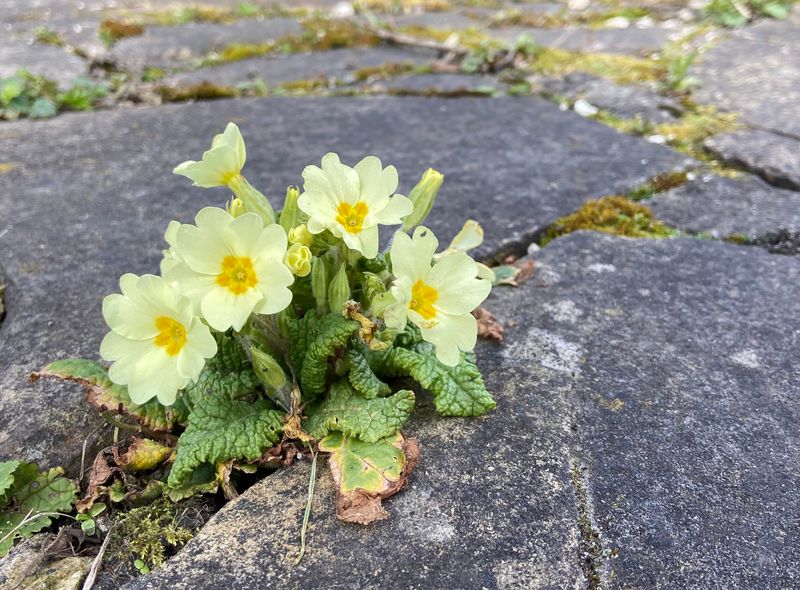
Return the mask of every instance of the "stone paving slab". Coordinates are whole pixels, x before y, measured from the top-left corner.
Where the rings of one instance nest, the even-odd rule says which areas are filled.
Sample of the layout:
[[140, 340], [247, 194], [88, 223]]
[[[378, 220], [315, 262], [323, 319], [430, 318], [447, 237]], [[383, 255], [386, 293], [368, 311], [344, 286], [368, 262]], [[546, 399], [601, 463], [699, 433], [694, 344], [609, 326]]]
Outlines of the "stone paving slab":
[[728, 40], [722, 42], [712, 48], [697, 61], [692, 73], [702, 79], [703, 85], [692, 94], [697, 101], [713, 104], [723, 109], [741, 114], [747, 123], [793, 135], [800, 140], [800, 62], [797, 58], [800, 53], [800, 10], [795, 9], [790, 17], [785, 20], [766, 20], [731, 34]]
[[127, 585], [128, 590], [189, 589], [200, 578], [208, 590], [236, 587], [327, 588], [702, 588], [759, 589], [789, 587], [800, 573], [795, 557], [800, 501], [794, 491], [800, 483], [800, 438], [795, 427], [800, 409], [799, 362], [794, 351], [800, 332], [800, 303], [793, 288], [800, 276], [796, 260], [741, 246], [689, 239], [642, 241], [581, 232], [556, 240], [537, 254], [535, 279], [518, 289], [496, 289], [487, 305], [507, 327], [504, 347], [482, 342], [477, 355], [498, 402], [498, 410], [481, 420], [434, 420], [426, 403], [408, 429], [422, 441], [421, 460], [408, 488], [387, 503], [391, 519], [363, 529], [335, 521], [330, 478], [322, 475], [309, 530], [310, 549], [301, 565], [293, 566], [308, 477], [308, 465], [294, 466], [262, 481], [216, 515], [199, 535], [161, 570]]
[[491, 30], [492, 36], [511, 43], [522, 34], [530, 35], [536, 43], [544, 46], [588, 53], [605, 53], [635, 55], [646, 55], [661, 48], [670, 38], [680, 33], [673, 29], [655, 28], [640, 29], [635, 27], [630, 27], [623, 29], [595, 29], [587, 27], [557, 28], [542, 28], [509, 27]]
[[[0, 175], [0, 209], [11, 213], [0, 219], [0, 264], [11, 283], [7, 293], [8, 314], [0, 330], [0, 455], [43, 458], [53, 464], [73, 462], [95, 413], [86, 409], [76, 388], [49, 383], [26, 385], [26, 375], [58, 357], [79, 356], [95, 358], [104, 329], [100, 308], [101, 297], [115, 290], [119, 274], [154, 272], [161, 254], [163, 230], [171, 218], [188, 222], [203, 205], [222, 205], [229, 196], [224, 190], [199, 190], [170, 171], [181, 160], [198, 157], [217, 133], [231, 120], [240, 124], [249, 147], [245, 174], [279, 206], [287, 185], [299, 182], [302, 168], [332, 150], [339, 151], [344, 161], [353, 164], [367, 153], [397, 165], [405, 194], [428, 165], [443, 171], [447, 178], [429, 222], [445, 245], [467, 217], [479, 218], [486, 228], [487, 242], [475, 255], [485, 258], [505, 246], [525, 246], [529, 235], [580, 206], [585, 199], [627, 190], [653, 174], [684, 164], [683, 156], [586, 120], [539, 99], [458, 99], [374, 98], [357, 100], [330, 98], [298, 100], [273, 98], [227, 101], [66, 115], [44, 122], [21, 121], [0, 126], [0, 150], [18, 166]], [[40, 400], [36, 412], [30, 412], [30, 398]], [[20, 201], [20, 187], [24, 187], [24, 207]]]
[[369, 86], [374, 89], [381, 89], [397, 95], [448, 95], [456, 97], [472, 94], [490, 95], [497, 92], [501, 92], [506, 86], [495, 77], [487, 75], [476, 75], [452, 73], [443, 73], [441, 74], [422, 74], [396, 77], [378, 82]]
[[230, 44], [262, 43], [288, 35], [299, 33], [302, 29], [297, 20], [286, 18], [276, 18], [263, 20], [245, 19], [229, 24], [195, 23], [173, 26], [147, 26], [143, 35], [123, 39], [116, 43], [111, 53], [121, 66], [131, 70], [142, 70], [145, 66], [176, 67], [189, 65], [193, 60], [198, 60], [215, 50], [219, 50]]
[[19, 70], [23, 69], [33, 74], [44, 76], [57, 82], [62, 88], [70, 86], [78, 77], [87, 75], [87, 63], [81, 58], [68, 52], [62, 48], [53, 46], [36, 44], [32, 45], [21, 41], [12, 41], [10, 42], [0, 42], [0, 78], [11, 76]]
[[713, 136], [706, 140], [704, 146], [722, 160], [736, 166], [740, 166], [752, 171], [774, 185], [800, 191], [800, 138], [794, 138], [763, 130], [744, 130], [735, 132]]
[[756, 177], [745, 175], [738, 179], [723, 178], [713, 175], [703, 175], [695, 180], [656, 196], [646, 203], [654, 212], [657, 218], [682, 230], [694, 233], [705, 232], [715, 237], [744, 236], [754, 239], [785, 229], [794, 232], [800, 231], [800, 192], [783, 190], [768, 185]]
[[404, 51], [392, 48], [375, 47], [360, 49], [343, 49], [311, 53], [248, 59], [230, 63], [215, 67], [177, 74], [164, 78], [160, 84], [172, 87], [185, 87], [195, 85], [206, 81], [221, 85], [234, 86], [241, 83], [258, 79], [264, 80], [269, 87], [287, 82], [302, 80], [313, 80], [321, 77], [344, 82], [353, 82], [353, 73], [360, 68], [377, 67], [389, 64], [405, 64], [420, 65], [432, 61], [436, 56], [430, 52], [414, 51]]

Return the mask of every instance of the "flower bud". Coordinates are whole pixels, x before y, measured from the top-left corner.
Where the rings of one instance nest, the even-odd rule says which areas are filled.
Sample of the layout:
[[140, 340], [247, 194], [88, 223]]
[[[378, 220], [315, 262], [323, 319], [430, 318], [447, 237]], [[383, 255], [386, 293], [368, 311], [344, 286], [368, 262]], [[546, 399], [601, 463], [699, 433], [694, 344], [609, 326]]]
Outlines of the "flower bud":
[[344, 308], [346, 302], [350, 299], [351, 293], [346, 270], [346, 263], [342, 263], [332, 280], [328, 288], [328, 301], [332, 312], [341, 312]]
[[280, 214], [280, 224], [288, 234], [296, 222], [298, 211], [298, 207], [297, 203], [299, 196], [299, 191], [297, 187], [293, 186], [288, 186], [283, 208]]
[[300, 244], [311, 247], [314, 237], [310, 232], [305, 224], [300, 225], [292, 228], [288, 231], [288, 239], [291, 244]]
[[227, 205], [226, 209], [231, 216], [235, 218], [240, 216], [247, 212], [247, 210], [242, 200], [238, 198], [233, 198]]
[[312, 255], [310, 249], [306, 246], [302, 244], [293, 244], [288, 250], [285, 259], [285, 264], [289, 267], [293, 274], [299, 277], [305, 277], [311, 272], [312, 264]]
[[440, 172], [429, 168], [422, 176], [420, 180], [417, 184], [411, 191], [408, 197], [412, 202], [414, 206], [412, 213], [404, 219], [403, 230], [407, 231], [421, 224], [425, 219], [432, 208], [443, 181], [444, 177]]
[[275, 223], [275, 214], [273, 209], [267, 198], [247, 181], [240, 173], [229, 180], [228, 186], [233, 192], [237, 198], [241, 200], [247, 211], [257, 214], [262, 220], [265, 226]]
[[278, 363], [273, 357], [256, 346], [252, 346], [250, 351], [251, 355], [253, 368], [256, 375], [264, 384], [276, 390], [280, 390], [286, 383], [286, 377], [284, 371]]
[[315, 299], [317, 305], [317, 309], [320, 313], [324, 313], [326, 309], [327, 299], [328, 273], [328, 269], [325, 261], [321, 258], [314, 258], [312, 262], [311, 279], [312, 294]]

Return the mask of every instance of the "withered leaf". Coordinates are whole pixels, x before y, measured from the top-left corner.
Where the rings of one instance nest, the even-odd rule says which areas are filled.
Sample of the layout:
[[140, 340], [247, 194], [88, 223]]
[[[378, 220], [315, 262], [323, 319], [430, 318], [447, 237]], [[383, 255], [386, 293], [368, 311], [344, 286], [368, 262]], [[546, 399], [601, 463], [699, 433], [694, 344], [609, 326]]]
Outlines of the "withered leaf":
[[504, 329], [502, 325], [493, 314], [483, 307], [479, 307], [471, 313], [476, 318], [478, 327], [478, 336], [484, 338], [495, 340], [502, 344], [504, 337]]

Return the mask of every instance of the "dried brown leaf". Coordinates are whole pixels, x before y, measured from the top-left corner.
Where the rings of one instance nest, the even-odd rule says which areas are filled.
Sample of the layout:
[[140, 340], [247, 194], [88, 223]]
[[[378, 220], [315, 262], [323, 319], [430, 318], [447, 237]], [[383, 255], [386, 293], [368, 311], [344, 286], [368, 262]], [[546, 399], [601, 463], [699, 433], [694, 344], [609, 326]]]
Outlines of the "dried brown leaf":
[[478, 336], [483, 338], [492, 339], [502, 344], [504, 337], [504, 329], [502, 325], [493, 314], [483, 307], [479, 307], [471, 313], [476, 318], [478, 327]]

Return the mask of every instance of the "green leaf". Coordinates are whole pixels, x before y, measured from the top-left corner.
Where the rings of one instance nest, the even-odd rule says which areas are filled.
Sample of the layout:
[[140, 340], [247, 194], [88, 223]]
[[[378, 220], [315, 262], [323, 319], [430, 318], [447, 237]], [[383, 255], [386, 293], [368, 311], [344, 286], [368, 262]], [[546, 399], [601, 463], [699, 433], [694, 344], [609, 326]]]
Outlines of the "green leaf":
[[0, 539], [4, 538], [30, 515], [30, 519], [12, 535], [0, 543], [0, 558], [8, 552], [16, 538], [27, 537], [49, 526], [52, 522], [50, 516], [36, 514], [47, 512], [70, 512], [76, 500], [77, 488], [73, 482], [63, 476], [64, 470], [60, 468], [53, 468], [40, 473], [36, 464], [19, 462], [13, 474], [13, 481], [6, 491], [6, 497], [14, 509], [0, 513]]
[[299, 373], [300, 387], [305, 395], [315, 395], [323, 392], [326, 387], [326, 378], [328, 367], [328, 359], [340, 349], [344, 347], [350, 337], [357, 332], [360, 326], [358, 322], [344, 318], [340, 313], [332, 313], [319, 317], [312, 310], [299, 319], [289, 319], [286, 323], [291, 341], [290, 358], [295, 371]]
[[353, 388], [361, 394], [365, 399], [372, 399], [381, 396], [385, 396], [391, 393], [391, 388], [377, 377], [369, 363], [368, 358], [363, 351], [358, 348], [352, 346], [347, 350], [346, 357], [349, 367], [348, 379]]
[[211, 494], [216, 493], [218, 486], [217, 476], [215, 468], [213, 465], [207, 463], [201, 465], [196, 469], [178, 485], [167, 489], [166, 494], [172, 502], [177, 502], [198, 494], [205, 493]]
[[760, 9], [763, 13], [775, 19], [779, 19], [779, 20], [787, 18], [789, 14], [789, 8], [785, 5], [778, 2], [768, 2]]
[[374, 442], [395, 433], [405, 424], [414, 408], [415, 398], [413, 391], [402, 390], [389, 397], [368, 400], [359, 395], [346, 380], [342, 379], [331, 386], [329, 394], [325, 400], [308, 409], [308, 419], [303, 423], [304, 430], [319, 440], [331, 431], [340, 431], [349, 436], [355, 436], [368, 443]]
[[142, 405], [135, 404], [130, 399], [126, 386], [114, 384], [108, 377], [107, 368], [95, 361], [84, 359], [65, 359], [48, 364], [43, 370], [33, 375], [34, 378], [51, 377], [77, 382], [84, 386], [86, 393], [86, 401], [100, 410], [130, 415], [146, 428], [157, 431], [170, 431], [175, 423], [182, 421], [182, 406], [164, 407], [155, 398]]
[[0, 103], [7, 106], [13, 100], [22, 94], [25, 87], [25, 83], [23, 79], [17, 76], [13, 76], [5, 79], [0, 82]]
[[340, 432], [333, 432], [320, 441], [319, 450], [331, 453], [330, 459], [335, 478], [343, 495], [359, 489], [370, 493], [382, 493], [400, 479], [405, 462], [405, 456], [401, 448], [403, 437], [398, 433], [371, 443], [364, 442], [352, 437], [347, 437]]
[[486, 388], [480, 370], [462, 353], [462, 361], [453, 368], [439, 362], [436, 358], [433, 348], [428, 342], [415, 344], [411, 349], [393, 347], [383, 357], [384, 369], [388, 374], [396, 376], [410, 376], [433, 394], [436, 410], [446, 416], [479, 416], [485, 414], [495, 408], [496, 404]]
[[232, 459], [251, 461], [257, 459], [264, 450], [274, 445], [280, 439], [282, 427], [282, 414], [274, 409], [270, 402], [263, 400], [251, 402], [232, 400], [220, 395], [199, 398], [187, 421], [187, 427], [179, 439], [174, 463], [168, 479], [169, 486], [177, 488], [200, 466], [205, 463], [214, 464]]
[[10, 460], [11, 461], [0, 462], [0, 506], [4, 506], [6, 503], [4, 499], [6, 491], [10, 488], [14, 481], [14, 473], [20, 465], [20, 461]]
[[212, 394], [216, 395], [223, 395], [231, 399], [238, 399], [251, 393], [259, 387], [260, 382], [254, 371], [251, 363], [241, 345], [232, 337], [216, 332], [214, 336], [217, 342], [218, 352], [213, 358], [208, 360], [197, 381], [183, 390], [184, 394], [192, 400]]
[[124, 454], [121, 455], [117, 461], [117, 465], [126, 471], [143, 471], [152, 469], [163, 462], [172, 455], [173, 449], [158, 442], [147, 438], [135, 438]]
[[35, 100], [31, 106], [28, 116], [31, 118], [49, 118], [55, 116], [57, 113], [57, 106], [53, 101], [45, 97], [40, 97]]

